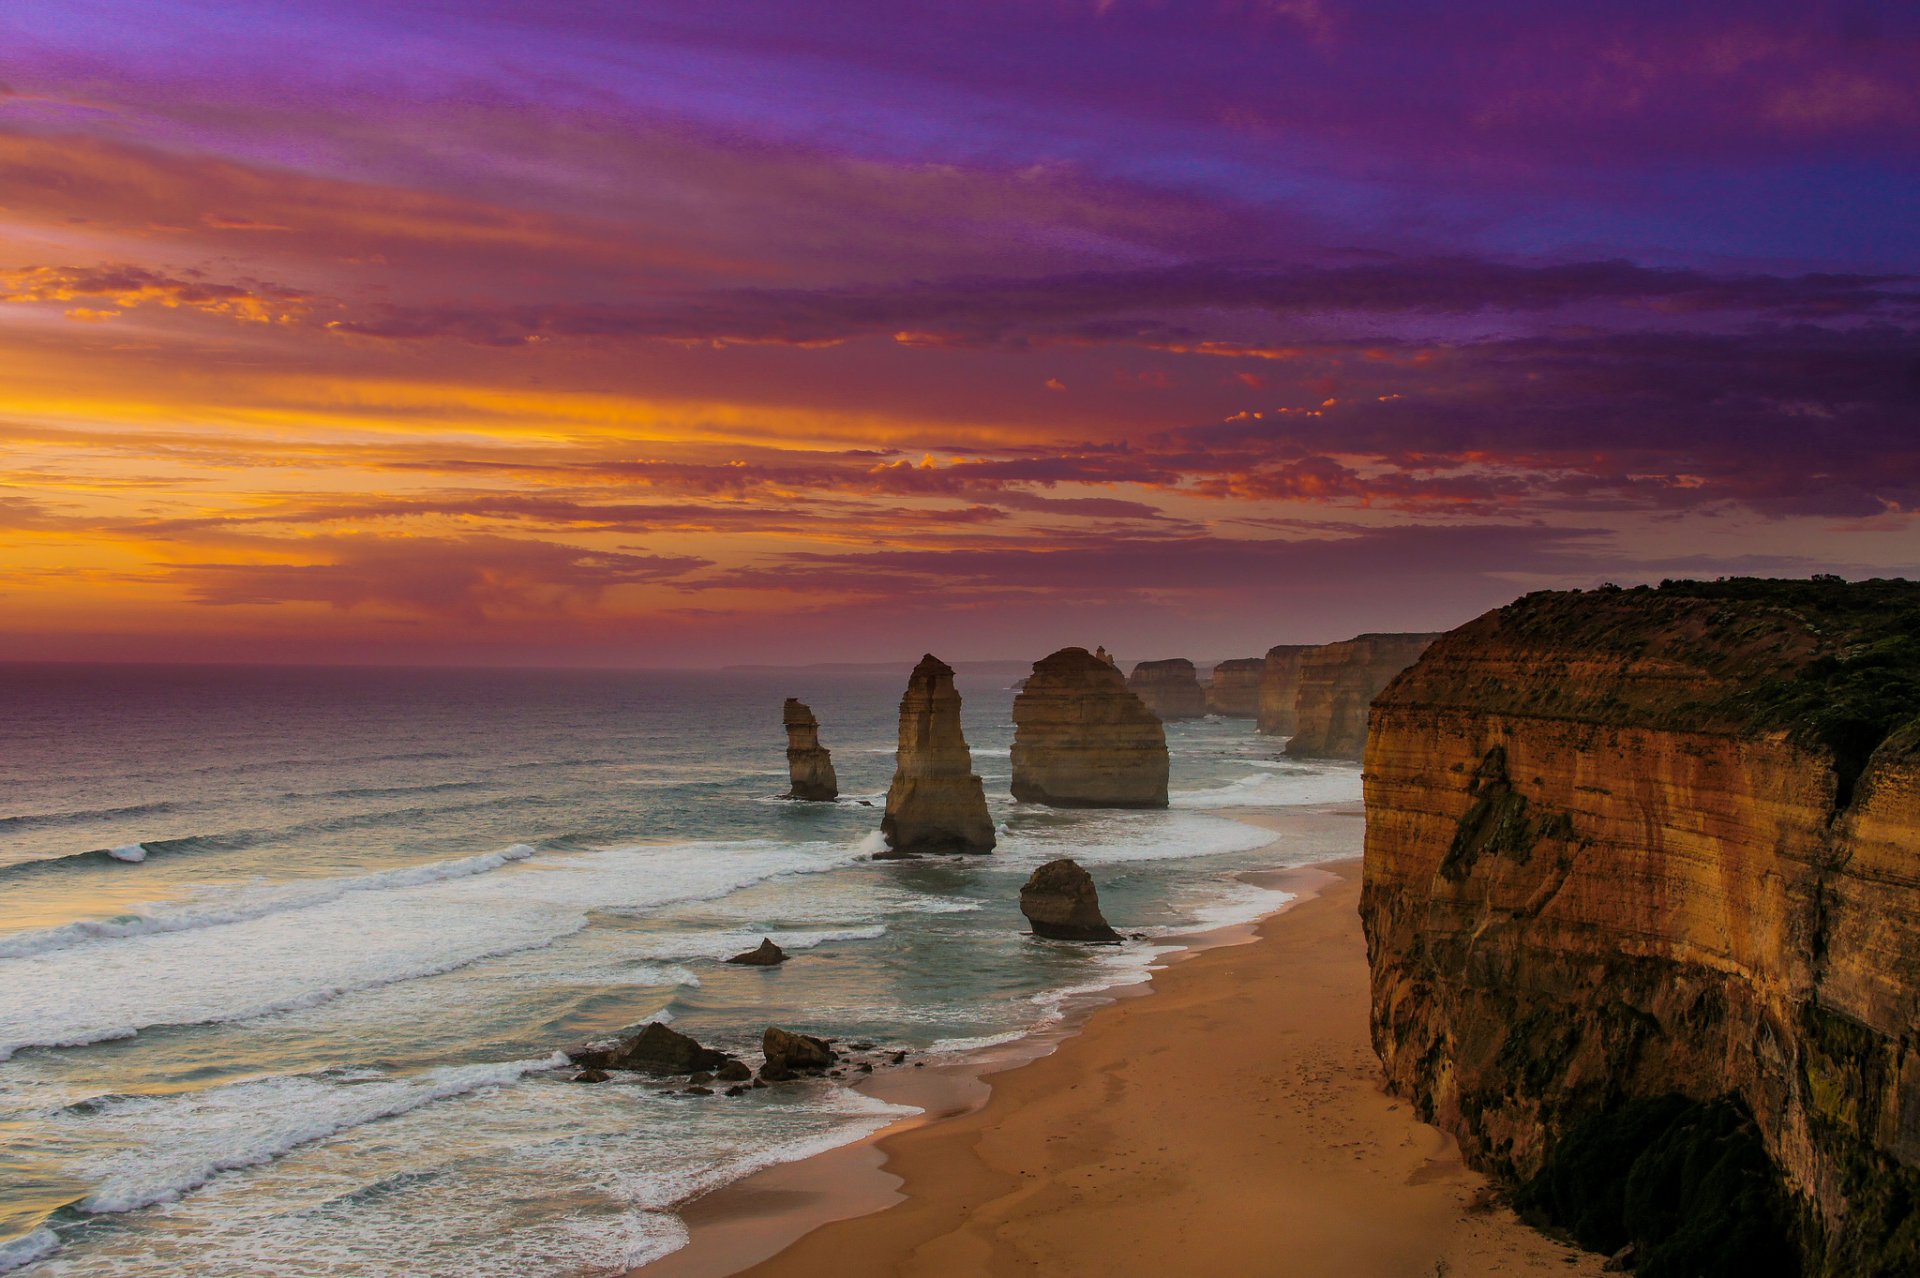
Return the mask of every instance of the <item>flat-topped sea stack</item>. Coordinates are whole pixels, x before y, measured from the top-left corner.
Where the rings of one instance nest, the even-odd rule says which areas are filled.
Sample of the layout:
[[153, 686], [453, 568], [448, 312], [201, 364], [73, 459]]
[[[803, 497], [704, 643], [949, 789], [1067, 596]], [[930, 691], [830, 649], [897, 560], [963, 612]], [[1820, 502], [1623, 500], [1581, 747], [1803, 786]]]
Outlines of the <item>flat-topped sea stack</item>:
[[790, 771], [790, 789], [786, 797], [799, 800], [831, 801], [837, 798], [837, 779], [831, 760], [830, 751], [820, 745], [818, 738], [819, 724], [809, 707], [797, 699], [787, 698], [783, 708], [783, 720], [788, 740], [786, 753]]
[[1405, 634], [1365, 634], [1350, 640], [1311, 648], [1302, 654], [1297, 677], [1296, 722], [1285, 752], [1291, 756], [1361, 760], [1366, 745], [1369, 706], [1394, 677], [1413, 664], [1437, 636], [1429, 633]]
[[1593, 1251], [1634, 1244], [1642, 1272], [1893, 1276], [1920, 1273], [1920, 583], [1741, 580], [1531, 595], [1442, 637], [1376, 700], [1364, 766], [1367, 819], [1362, 916], [1371, 964], [1372, 1032], [1390, 1088], [1459, 1140], [1467, 1160], [1521, 1187], [1521, 1203], [1564, 1223]]
[[1134, 691], [1152, 712], [1163, 721], [1204, 717], [1207, 712], [1205, 691], [1199, 683], [1194, 663], [1185, 657], [1137, 663], [1127, 681], [1127, 686]]
[[928, 653], [915, 668], [901, 703], [897, 767], [888, 791], [882, 829], [888, 849], [879, 856], [894, 857], [922, 853], [988, 853], [997, 844], [980, 777], [975, 774], [961, 724], [961, 702], [950, 667]]
[[1012, 750], [1012, 795], [1020, 801], [1060, 807], [1163, 808], [1168, 804], [1169, 760], [1164, 727], [1111, 663], [1079, 647], [1060, 650], [1037, 662], [1011, 710], [1016, 730]]
[[1313, 649], [1313, 645], [1278, 645], [1268, 650], [1264, 659], [1258, 692], [1256, 729], [1260, 734], [1290, 736], [1295, 732], [1300, 668], [1303, 656]]
[[1259, 707], [1259, 688], [1265, 665], [1263, 657], [1224, 660], [1213, 668], [1205, 690], [1206, 712], [1224, 717], [1257, 718]]

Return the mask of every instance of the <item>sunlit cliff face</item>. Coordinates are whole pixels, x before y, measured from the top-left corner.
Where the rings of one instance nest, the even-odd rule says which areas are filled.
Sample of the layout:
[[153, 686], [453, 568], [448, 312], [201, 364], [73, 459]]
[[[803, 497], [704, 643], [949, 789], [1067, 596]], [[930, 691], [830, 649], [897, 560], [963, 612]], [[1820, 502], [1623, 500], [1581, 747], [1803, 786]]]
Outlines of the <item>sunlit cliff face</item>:
[[1230, 655], [1372, 629], [1442, 629], [1526, 588], [1690, 574], [1920, 571], [1920, 18], [1879, 6], [1502, 7], [1316, 3], [765, 4], [111, 3], [49, 0], [0, 13], [0, 657], [644, 663], [1029, 655], [1097, 639], [1133, 657]]

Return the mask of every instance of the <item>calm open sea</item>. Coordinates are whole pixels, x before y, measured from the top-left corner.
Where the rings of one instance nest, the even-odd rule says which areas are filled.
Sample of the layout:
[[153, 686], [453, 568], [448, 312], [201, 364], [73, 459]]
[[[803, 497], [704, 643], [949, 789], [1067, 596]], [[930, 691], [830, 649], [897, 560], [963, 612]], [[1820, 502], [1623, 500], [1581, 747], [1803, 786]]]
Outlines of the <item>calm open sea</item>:
[[[658, 1017], [710, 1044], [749, 1053], [767, 1023], [935, 1053], [964, 1051], [1032, 1031], [1076, 993], [1144, 979], [1163, 944], [1078, 949], [1023, 937], [1016, 892], [1034, 865], [1068, 854], [1092, 870], [1115, 925], [1156, 937], [1266, 914], [1286, 898], [1236, 881], [1235, 872], [1346, 852], [1305, 842], [1256, 855], [1272, 836], [1209, 810], [1357, 801], [1358, 767], [1290, 763], [1245, 720], [1173, 725], [1173, 811], [1057, 812], [1007, 798], [1013, 671], [960, 674], [969, 739], [1004, 835], [992, 858], [872, 863], [906, 664], [896, 673], [653, 673], [0, 666], [0, 1268], [39, 1278], [116, 1275], [275, 1278], [459, 1273], [477, 1278], [613, 1273], [678, 1247], [685, 1233], [671, 1206], [695, 1191], [865, 1135], [901, 1112], [825, 1080], [733, 1097], [659, 1096], [648, 1083], [572, 1085], [555, 1049]], [[835, 805], [786, 803], [781, 700], [792, 694], [817, 711], [846, 796]], [[719, 963], [765, 935], [796, 957], [770, 972]]]

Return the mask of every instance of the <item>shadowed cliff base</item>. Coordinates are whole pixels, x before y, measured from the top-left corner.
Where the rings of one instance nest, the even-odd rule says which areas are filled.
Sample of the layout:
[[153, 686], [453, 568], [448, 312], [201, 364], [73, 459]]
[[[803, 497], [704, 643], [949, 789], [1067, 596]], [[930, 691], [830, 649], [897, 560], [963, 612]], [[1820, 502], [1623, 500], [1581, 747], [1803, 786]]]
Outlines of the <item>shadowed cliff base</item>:
[[[1372, 961], [1373, 1034], [1390, 1086], [1459, 1138], [1470, 1161], [1528, 1189], [1529, 1204], [1599, 1247], [1631, 1240], [1650, 1273], [1709, 1273], [1697, 1256], [1778, 1253], [1792, 1263], [1773, 1272], [1889, 1278], [1920, 1271], [1920, 1067], [1911, 1048], [1920, 1002], [1920, 584], [1739, 580], [1530, 595], [1442, 637], [1374, 701], [1366, 758], [1367, 857], [1362, 909]], [[1721, 1195], [1710, 1208], [1730, 1230], [1707, 1242], [1699, 1213], [1679, 1213], [1649, 1186], [1661, 1181]]]

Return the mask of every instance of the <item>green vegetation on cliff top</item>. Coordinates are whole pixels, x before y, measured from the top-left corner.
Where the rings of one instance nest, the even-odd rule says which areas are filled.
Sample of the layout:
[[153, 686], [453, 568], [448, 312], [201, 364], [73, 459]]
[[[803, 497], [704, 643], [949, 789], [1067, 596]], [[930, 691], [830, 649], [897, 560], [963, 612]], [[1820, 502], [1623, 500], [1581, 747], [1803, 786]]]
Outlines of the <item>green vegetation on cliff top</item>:
[[[1786, 732], [1799, 743], [1831, 753], [1842, 807], [1874, 751], [1898, 733], [1901, 748], [1920, 747], [1920, 733], [1902, 730], [1920, 722], [1920, 582], [1889, 578], [1857, 582], [1822, 576], [1799, 580], [1749, 578], [1665, 581], [1660, 586], [1530, 594], [1453, 633], [1471, 650], [1488, 642], [1528, 647], [1544, 678], [1524, 685], [1473, 688], [1476, 699], [1514, 712], [1558, 714], [1603, 723], [1746, 733]], [[1554, 680], [1555, 666], [1576, 666], [1580, 674]]]

